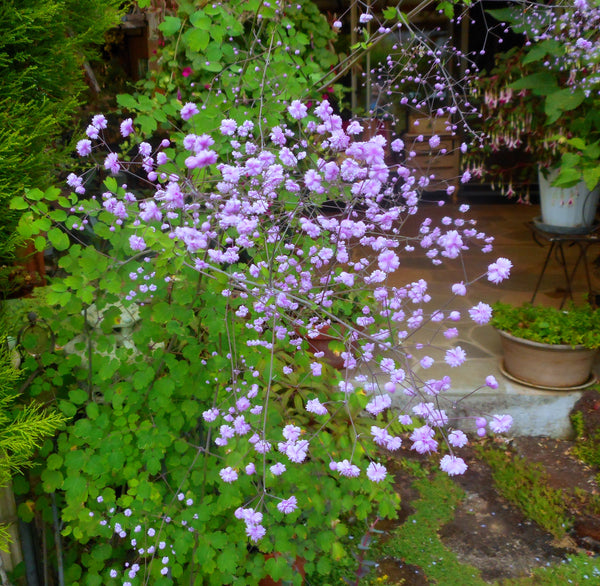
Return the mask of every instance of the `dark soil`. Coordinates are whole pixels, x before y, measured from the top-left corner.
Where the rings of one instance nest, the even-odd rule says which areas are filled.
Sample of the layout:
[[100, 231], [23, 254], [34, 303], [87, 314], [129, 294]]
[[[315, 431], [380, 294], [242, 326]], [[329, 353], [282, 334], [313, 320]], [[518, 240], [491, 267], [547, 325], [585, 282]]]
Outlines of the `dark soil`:
[[[465, 493], [465, 497], [455, 512], [454, 519], [438, 533], [444, 545], [455, 553], [461, 562], [478, 568], [484, 581], [494, 583], [503, 579], [527, 576], [537, 567], [558, 564], [569, 554], [584, 551], [591, 556], [600, 555], [600, 489], [598, 485], [599, 469], [584, 463], [574, 453], [575, 442], [537, 437], [520, 437], [506, 440], [506, 448], [517, 457], [522, 457], [528, 462], [541, 465], [546, 474], [547, 485], [563, 492], [568, 517], [574, 522], [566, 535], [558, 539], [525, 516], [521, 510], [501, 496], [494, 485], [491, 468], [476, 455], [476, 450], [460, 451], [469, 468], [463, 476], [455, 477], [455, 481]], [[384, 558], [379, 561], [377, 576], [387, 576], [385, 583], [407, 586], [420, 586], [436, 582], [428, 582], [426, 569], [416, 567], [397, 559]], [[404, 470], [396, 473], [397, 489], [403, 502], [399, 520], [381, 528], [388, 532], [404, 522], [413, 511], [410, 503], [420, 496], [412, 485], [413, 480]], [[591, 438], [598, 432], [600, 437], [600, 394], [593, 390], [575, 407], [582, 412], [585, 434]], [[406, 449], [398, 457], [416, 460], [417, 456]]]

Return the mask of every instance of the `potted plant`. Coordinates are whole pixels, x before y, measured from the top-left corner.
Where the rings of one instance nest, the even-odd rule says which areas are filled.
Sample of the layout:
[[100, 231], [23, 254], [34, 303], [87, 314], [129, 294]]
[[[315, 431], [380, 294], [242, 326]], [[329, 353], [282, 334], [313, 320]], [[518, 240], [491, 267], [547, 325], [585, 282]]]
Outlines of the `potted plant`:
[[503, 366], [506, 374], [523, 383], [549, 389], [569, 389], [587, 384], [593, 381], [592, 368], [597, 349], [600, 347], [600, 310], [588, 304], [577, 306], [571, 305], [567, 310], [526, 304], [519, 306], [498, 302], [493, 307], [493, 316], [491, 322], [500, 335], [504, 354]]
[[[585, 233], [593, 223], [599, 192], [597, 185], [600, 178], [600, 115], [599, 78], [600, 54], [590, 49], [597, 43], [600, 8], [596, 2], [568, 2], [558, 7], [541, 5], [526, 10], [516, 7], [489, 11], [497, 20], [510, 24], [513, 31], [524, 35], [524, 44], [497, 55], [495, 67], [488, 76], [479, 80], [479, 92], [482, 103], [482, 129], [488, 141], [482, 152], [471, 154], [471, 166], [476, 167], [482, 163], [483, 158], [492, 155], [517, 153], [513, 168], [486, 169], [485, 173], [497, 174], [504, 191], [509, 196], [515, 194], [515, 183], [530, 185], [537, 177], [540, 185], [541, 223], [554, 232]], [[520, 199], [527, 199], [527, 195], [519, 194]]]

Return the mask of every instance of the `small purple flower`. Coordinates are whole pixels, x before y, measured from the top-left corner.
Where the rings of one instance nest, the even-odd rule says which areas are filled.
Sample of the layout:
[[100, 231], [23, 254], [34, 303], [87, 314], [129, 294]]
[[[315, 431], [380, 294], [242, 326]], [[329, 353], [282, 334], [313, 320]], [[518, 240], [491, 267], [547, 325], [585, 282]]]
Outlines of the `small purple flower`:
[[307, 115], [307, 107], [298, 100], [294, 100], [288, 108], [288, 112], [293, 119], [299, 120], [305, 118]]
[[107, 127], [107, 121], [104, 115], [100, 114], [96, 115], [92, 118], [92, 126], [100, 130], [102, 129], [106, 129]]
[[220, 131], [223, 135], [228, 136], [233, 136], [235, 133], [237, 128], [237, 124], [235, 120], [231, 119], [223, 119], [220, 126]]
[[265, 528], [261, 525], [248, 525], [246, 528], [246, 533], [252, 542], [257, 542], [265, 536], [266, 532]]
[[488, 375], [485, 380], [487, 386], [492, 389], [497, 389], [499, 385], [496, 379], [493, 375]]
[[455, 456], [449, 455], [445, 455], [440, 462], [440, 468], [450, 476], [459, 475], [463, 474], [467, 470], [467, 466], [463, 459]]
[[452, 293], [458, 296], [462, 296], [466, 295], [467, 290], [463, 282], [459, 282], [461, 283], [456, 283], [452, 285]]
[[463, 447], [468, 443], [468, 439], [466, 435], [462, 431], [458, 430], [454, 430], [449, 434], [448, 439], [449, 444], [455, 447], [459, 448]]
[[185, 121], [191, 119], [194, 115], [199, 113], [197, 106], [193, 102], [188, 102], [181, 108], [180, 112], [181, 118]]
[[283, 474], [286, 470], [286, 466], [282, 463], [279, 462], [270, 467], [270, 470], [274, 476], [279, 476]]
[[392, 250], [385, 250], [379, 254], [378, 259], [378, 265], [381, 270], [388, 274], [393, 272], [400, 266], [400, 262], [396, 253]]
[[387, 475], [387, 469], [381, 463], [371, 462], [367, 468], [366, 472], [367, 476], [371, 481], [379, 483], [384, 480]]
[[123, 120], [120, 125], [120, 132], [123, 137], [127, 137], [134, 132], [133, 120], [130, 118], [126, 118], [128, 119]]
[[324, 415], [328, 413], [327, 408], [318, 400], [320, 399], [315, 398], [307, 401], [305, 409], [309, 412], [314, 413], [318, 415]]
[[229, 483], [235, 482], [238, 478], [238, 474], [232, 467], [227, 467], [219, 471], [220, 476], [224, 482]]
[[132, 250], [141, 251], [145, 249], [146, 248], [146, 244], [143, 238], [135, 235], [131, 235], [129, 239], [129, 244]]
[[292, 495], [287, 499], [282, 500], [281, 502], [277, 504], [277, 509], [284, 514], [289, 514], [296, 510], [297, 506], [297, 501], [296, 497]]
[[495, 284], [497, 284], [501, 282], [505, 279], [509, 277], [512, 266], [511, 261], [505, 258], [501, 257], [496, 260], [496, 262], [489, 265], [487, 275], [488, 280]]
[[82, 157], [87, 156], [92, 153], [92, 145], [90, 139], [83, 139], [77, 142], [76, 149], [77, 153]]
[[512, 425], [513, 421], [512, 417], [507, 414], [503, 415], [494, 415], [492, 419], [489, 424], [491, 430], [495, 433], [504, 433], [510, 429]]
[[483, 325], [489, 322], [492, 316], [492, 308], [487, 304], [480, 302], [469, 310], [469, 314], [472, 320], [479, 325]]
[[118, 159], [118, 153], [109, 153], [105, 159], [104, 164], [105, 169], [109, 170], [113, 175], [118, 173], [120, 169], [120, 165]]
[[454, 348], [450, 349], [446, 352], [445, 358], [445, 362], [451, 367], [457, 367], [461, 365], [465, 361], [466, 357], [466, 353], [459, 345]]

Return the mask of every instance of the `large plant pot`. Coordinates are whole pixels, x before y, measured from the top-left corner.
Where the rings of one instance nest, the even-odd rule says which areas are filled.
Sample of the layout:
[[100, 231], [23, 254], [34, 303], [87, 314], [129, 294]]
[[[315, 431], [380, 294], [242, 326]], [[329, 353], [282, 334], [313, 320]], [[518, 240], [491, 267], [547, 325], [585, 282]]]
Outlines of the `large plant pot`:
[[541, 169], [538, 172], [541, 213], [541, 221], [546, 230], [556, 233], [571, 233], [576, 234], [589, 232], [593, 226], [600, 195], [600, 185], [590, 192], [584, 181], [573, 187], [567, 188], [555, 187], [551, 185], [558, 175], [558, 169], [553, 169], [545, 176]]
[[589, 350], [582, 346], [556, 345], [545, 344], [531, 341], [516, 337], [506, 332], [498, 330], [500, 335], [504, 354], [504, 369], [506, 373], [518, 381], [530, 385], [550, 389], [570, 389], [582, 386], [593, 380], [592, 371], [596, 350]]

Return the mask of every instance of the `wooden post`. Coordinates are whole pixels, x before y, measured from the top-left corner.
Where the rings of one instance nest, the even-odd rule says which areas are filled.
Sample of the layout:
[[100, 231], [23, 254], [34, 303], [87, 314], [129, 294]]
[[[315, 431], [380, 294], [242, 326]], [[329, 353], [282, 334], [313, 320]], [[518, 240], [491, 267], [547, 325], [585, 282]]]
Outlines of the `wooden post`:
[[15, 501], [11, 482], [6, 486], [0, 488], [0, 524], [7, 526], [11, 540], [8, 552], [1, 551], [0, 555], [3, 569], [7, 572], [11, 571], [23, 560], [22, 555], [18, 530], [18, 520]]

